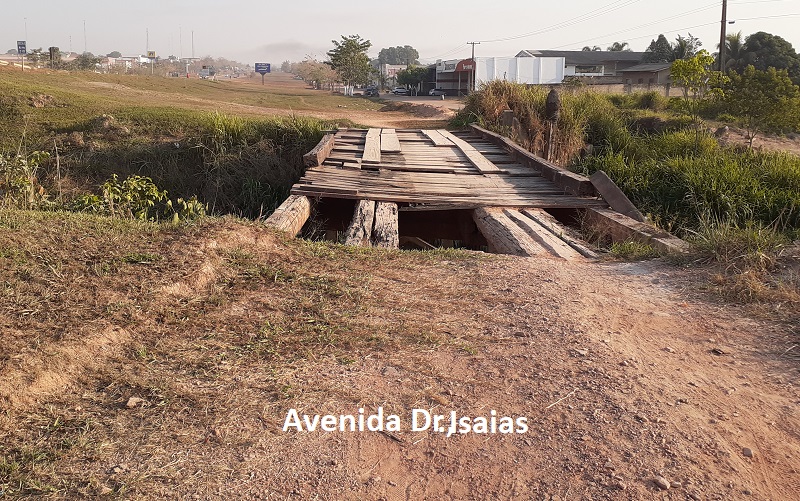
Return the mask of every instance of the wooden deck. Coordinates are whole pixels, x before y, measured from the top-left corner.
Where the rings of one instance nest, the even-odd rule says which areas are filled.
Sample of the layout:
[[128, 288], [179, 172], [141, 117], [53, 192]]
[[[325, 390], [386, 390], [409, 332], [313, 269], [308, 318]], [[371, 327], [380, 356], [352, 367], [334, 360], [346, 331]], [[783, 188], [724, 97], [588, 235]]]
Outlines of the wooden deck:
[[564, 208], [608, 207], [606, 203], [596, 197], [576, 196], [564, 187], [542, 176], [542, 172], [513, 158], [506, 149], [469, 132], [452, 133], [441, 130], [402, 130], [386, 129], [354, 130], [339, 131], [333, 139], [333, 148], [320, 165], [309, 168], [304, 176], [292, 189], [291, 193], [298, 195], [393, 202], [403, 204], [419, 204], [449, 206], [478, 207], [502, 206], [507, 207]]
[[530, 153], [506, 138], [473, 125], [468, 131], [371, 129], [367, 130], [346, 129], [325, 136], [313, 150], [304, 156], [307, 172], [291, 189], [291, 195], [267, 221], [268, 225], [294, 235], [299, 233], [313, 213], [319, 213], [315, 231], [323, 230], [328, 238], [351, 245], [396, 248], [403, 245], [431, 248], [434, 241], [457, 241], [469, 248], [525, 256], [547, 255], [565, 259], [595, 258], [596, 254], [577, 239], [552, 214], [558, 213], [571, 222], [579, 217], [616, 240], [635, 239], [669, 251], [679, 250], [682, 242], [652, 227], [612, 181], [600, 171], [591, 180], [550, 163]]

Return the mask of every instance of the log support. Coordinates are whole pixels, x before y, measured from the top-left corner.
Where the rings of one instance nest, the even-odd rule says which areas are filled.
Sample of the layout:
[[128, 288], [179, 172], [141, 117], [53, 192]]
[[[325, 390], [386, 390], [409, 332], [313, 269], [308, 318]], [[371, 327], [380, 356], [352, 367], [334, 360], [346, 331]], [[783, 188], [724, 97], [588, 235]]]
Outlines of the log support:
[[593, 208], [586, 211], [585, 222], [589, 228], [599, 234], [609, 236], [613, 242], [620, 242], [631, 240], [650, 245], [660, 253], [688, 253], [688, 245], [685, 241], [657, 229], [649, 224], [637, 221], [630, 217], [610, 209], [597, 209]]
[[291, 195], [275, 211], [265, 222], [265, 225], [285, 232], [295, 237], [302, 229], [311, 214], [312, 201], [307, 197], [300, 195]]
[[376, 202], [373, 230], [372, 233], [372, 242], [375, 247], [388, 248], [395, 249], [399, 248], [398, 211], [397, 204], [389, 202]]
[[372, 238], [372, 230], [375, 213], [375, 202], [367, 200], [360, 200], [356, 205], [352, 220], [346, 231], [344, 244], [352, 246], [369, 246]]

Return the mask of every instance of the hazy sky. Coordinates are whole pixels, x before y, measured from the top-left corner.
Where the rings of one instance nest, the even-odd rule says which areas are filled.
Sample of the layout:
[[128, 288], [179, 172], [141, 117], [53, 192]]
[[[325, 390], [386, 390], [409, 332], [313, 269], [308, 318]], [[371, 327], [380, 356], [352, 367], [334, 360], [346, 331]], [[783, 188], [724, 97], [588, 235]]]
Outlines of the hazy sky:
[[[54, 45], [66, 50], [104, 54], [117, 50], [126, 55], [143, 54], [147, 49], [147, 33], [149, 29], [149, 48], [160, 55], [192, 56], [192, 32], [194, 32], [194, 55], [232, 58], [245, 63], [295, 61], [308, 55], [323, 60], [332, 40], [343, 35], [358, 34], [372, 42], [371, 55], [376, 55], [380, 48], [408, 44], [417, 48], [423, 61], [470, 57], [469, 41], [484, 41], [476, 49], [477, 56], [509, 56], [523, 49], [553, 49], [578, 50], [585, 45], [606, 47], [615, 41], [628, 41], [634, 50], [642, 50], [661, 32], [671, 39], [691, 31], [713, 53], [719, 40], [721, 0], [674, 0], [659, 3], [652, 0], [571, 0], [545, 2], [530, 0], [472, 1], [443, 1], [419, 0], [350, 2], [307, 0], [302, 1], [206, 0], [159, 0], [109, 1], [89, 0], [20, 2], [8, 0], [0, 7], [3, 23], [0, 39], [2, 52], [15, 47], [18, 40], [27, 38], [29, 49]], [[763, 30], [783, 37], [800, 51], [800, 0], [729, 0], [728, 19], [737, 21], [727, 29], [748, 34]]]

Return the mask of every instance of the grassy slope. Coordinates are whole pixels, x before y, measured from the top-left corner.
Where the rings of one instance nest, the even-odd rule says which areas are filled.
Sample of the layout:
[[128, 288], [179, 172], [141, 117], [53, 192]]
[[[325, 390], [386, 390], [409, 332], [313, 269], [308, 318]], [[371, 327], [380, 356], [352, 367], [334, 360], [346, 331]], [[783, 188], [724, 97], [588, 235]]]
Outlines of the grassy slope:
[[[283, 76], [268, 78], [264, 87], [253, 82], [225, 81], [83, 73], [49, 72], [41, 71], [24, 73], [0, 68], [0, 108], [9, 118], [0, 122], [0, 151], [15, 150], [24, 128], [34, 144], [48, 137], [52, 131], [65, 132], [82, 129], [84, 124], [104, 113], [137, 125], [142, 133], [157, 134], [180, 132], [180, 128], [193, 125], [205, 113], [216, 111], [249, 117], [280, 114], [285, 115], [292, 111], [323, 112], [342, 106], [350, 109], [377, 110], [381, 104], [366, 100], [358, 100], [307, 89], [302, 84]], [[39, 93], [54, 97], [52, 104], [41, 108], [30, 107], [30, 99]]]
[[[327, 387], [324, 378], [316, 377], [315, 387], [296, 387], [296, 374], [312, 375], [322, 366], [338, 371], [372, 353], [392, 353], [402, 349], [407, 357], [446, 343], [455, 350], [469, 349], [469, 337], [479, 334], [473, 325], [454, 336], [441, 328], [453, 314], [441, 314], [434, 323], [418, 313], [427, 301], [447, 301], [459, 312], [470, 307], [467, 298], [456, 298], [447, 284], [453, 273], [466, 277], [482, 258], [453, 251], [415, 253], [376, 251], [290, 240], [250, 223], [228, 219], [209, 219], [183, 227], [130, 222], [85, 215], [0, 211], [0, 292], [4, 298], [0, 314], [4, 334], [0, 357], [0, 408], [0, 491], [10, 495], [51, 493], [73, 498], [100, 493], [102, 484], [118, 492], [157, 495], [165, 478], [180, 479], [180, 473], [169, 467], [136, 474], [121, 470], [119, 476], [107, 471], [134, 451], [150, 455], [149, 466], [169, 463], [168, 455], [184, 442], [215, 441], [224, 426], [226, 449], [231, 452], [247, 446], [236, 436], [237, 420], [276, 415], [289, 398], [298, 405], [324, 406], [332, 396], [356, 406], [360, 397], [337, 387]], [[439, 279], [441, 284], [417, 295], [392, 277], [413, 273]], [[196, 463], [216, 482], [215, 459]], [[141, 411], [125, 407], [132, 396], [146, 401]], [[241, 377], [250, 395], [241, 401]], [[44, 399], [52, 403], [41, 408], [33, 403]], [[257, 421], [251, 436], [263, 434]]]

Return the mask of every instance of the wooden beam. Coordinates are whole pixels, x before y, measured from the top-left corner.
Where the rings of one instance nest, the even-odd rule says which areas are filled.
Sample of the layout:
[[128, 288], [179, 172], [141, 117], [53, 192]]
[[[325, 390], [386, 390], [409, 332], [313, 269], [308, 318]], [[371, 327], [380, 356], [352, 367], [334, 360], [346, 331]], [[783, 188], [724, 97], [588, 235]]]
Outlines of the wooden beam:
[[504, 213], [530, 236], [535, 241], [552, 255], [567, 260], [574, 260], [582, 257], [579, 253], [564, 242], [558, 238], [537, 222], [518, 210], [508, 209], [504, 209]]
[[362, 163], [381, 163], [381, 158], [380, 133], [380, 129], [372, 128], [367, 133], [362, 158]]
[[599, 193], [609, 204], [613, 209], [637, 221], [642, 222], [647, 220], [625, 194], [604, 171], [600, 170], [591, 175], [590, 180]]
[[381, 153], [400, 153], [401, 149], [400, 142], [394, 129], [382, 129], [380, 136], [380, 147]]
[[439, 130], [438, 132], [443, 136], [448, 139], [466, 155], [469, 160], [480, 172], [485, 174], [490, 173], [500, 173], [500, 169], [494, 164], [480, 153], [474, 147], [464, 140], [457, 137], [451, 133], [445, 130]]
[[425, 135], [429, 140], [433, 142], [434, 146], [439, 147], [451, 147], [455, 145], [448, 139], [443, 136], [439, 131], [435, 130], [422, 130], [423, 135]]
[[541, 209], [533, 209], [525, 208], [520, 211], [536, 222], [569, 245], [572, 248], [585, 257], [591, 259], [595, 259], [600, 258], [598, 254], [590, 249], [583, 243], [571, 237], [566, 230], [553, 216]]
[[326, 134], [314, 148], [303, 156], [303, 162], [306, 167], [312, 167], [321, 165], [331, 152], [335, 145], [335, 136], [332, 134]]
[[311, 201], [308, 197], [300, 195], [291, 195], [265, 221], [265, 225], [288, 233], [292, 236], [296, 236], [301, 230], [310, 216], [311, 212]]
[[371, 241], [373, 224], [375, 213], [375, 202], [368, 200], [359, 200], [356, 206], [352, 220], [345, 233], [345, 244], [352, 246], [369, 246]]
[[371, 239], [374, 246], [384, 248], [391, 248], [395, 249], [399, 248], [398, 213], [398, 207], [396, 203], [386, 202], [377, 202], [375, 207], [374, 222]]
[[473, 217], [477, 226], [487, 241], [490, 252], [523, 256], [533, 256], [541, 253], [542, 249], [518, 226], [503, 213], [501, 209], [491, 208], [479, 208], [474, 210]]
[[595, 196], [597, 192], [589, 179], [551, 163], [529, 152], [509, 139], [471, 123], [470, 127], [484, 138], [505, 147], [513, 159], [541, 172], [543, 177], [555, 183], [568, 193], [580, 196]]
[[625, 215], [610, 209], [594, 208], [588, 208], [584, 219], [589, 228], [600, 234], [609, 236], [613, 242], [620, 242], [631, 240], [650, 245], [659, 252], [666, 253], [687, 253], [690, 246], [684, 241], [656, 228], [649, 224], [637, 221]]

